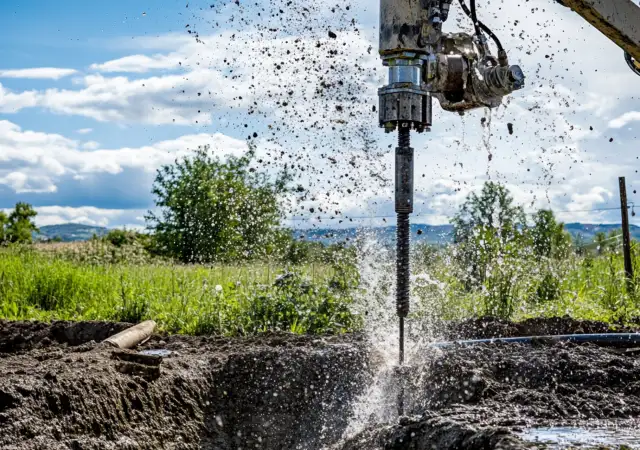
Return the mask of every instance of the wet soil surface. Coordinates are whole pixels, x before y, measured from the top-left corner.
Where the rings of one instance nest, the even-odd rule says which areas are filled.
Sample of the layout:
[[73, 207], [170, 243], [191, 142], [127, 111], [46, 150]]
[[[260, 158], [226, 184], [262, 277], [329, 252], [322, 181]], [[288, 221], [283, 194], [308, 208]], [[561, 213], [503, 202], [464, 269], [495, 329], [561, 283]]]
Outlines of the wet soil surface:
[[[363, 336], [315, 337], [278, 334], [242, 339], [156, 335], [136, 350], [163, 349], [171, 352], [161, 360], [123, 354], [97, 343], [129, 325], [97, 322], [50, 324], [0, 321], [0, 449], [231, 449], [252, 448], [275, 449], [520, 449], [534, 446], [518, 437], [525, 430], [540, 427], [622, 427], [635, 430], [640, 412], [640, 353], [568, 343], [488, 344], [473, 347], [421, 348], [411, 360], [411, 368], [388, 387], [392, 392], [401, 378], [405, 387], [405, 416], [382, 423], [374, 418], [353, 429], [354, 405], [369, 395], [381, 363]], [[446, 327], [443, 332], [446, 339], [457, 339], [556, 334], [636, 331], [628, 328], [564, 319], [533, 320], [515, 324], [485, 318]]]
[[[420, 351], [422, 358], [411, 362], [412, 367], [405, 377], [406, 416], [397, 422], [386, 425], [371, 425], [339, 446], [343, 450], [362, 448], [377, 449], [500, 449], [547, 448], [522, 441], [518, 436], [522, 431], [533, 428], [559, 426], [637, 429], [637, 420], [640, 416], [640, 353], [622, 353], [620, 349], [603, 348], [588, 344], [580, 345], [565, 343], [526, 345], [497, 343], [469, 347], [455, 346], [442, 349], [425, 348]], [[486, 319], [471, 321], [449, 327], [449, 338], [484, 338], [555, 334], [617, 332], [636, 331], [593, 322], [581, 322], [568, 319], [532, 320], [517, 324]], [[620, 448], [595, 445], [581, 448]]]
[[362, 339], [356, 336], [322, 338], [287, 335], [271, 335], [253, 339], [226, 339], [209, 337], [155, 336], [141, 348], [172, 351], [158, 366], [158, 361], [128, 361], [114, 357], [114, 349], [95, 343], [125, 328], [127, 324], [56, 322], [52, 324], [0, 322], [0, 449], [159, 449], [322, 448], [329, 442], [335, 442], [346, 426], [351, 400], [364, 382], [367, 358]]

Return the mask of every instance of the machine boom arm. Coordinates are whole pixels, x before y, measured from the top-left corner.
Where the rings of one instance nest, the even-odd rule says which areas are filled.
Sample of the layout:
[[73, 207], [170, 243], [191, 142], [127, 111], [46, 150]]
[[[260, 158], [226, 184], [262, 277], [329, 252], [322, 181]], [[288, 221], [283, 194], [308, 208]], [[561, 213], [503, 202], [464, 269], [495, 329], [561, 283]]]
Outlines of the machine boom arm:
[[555, 0], [565, 6], [569, 7], [629, 54], [637, 61], [640, 61], [640, 7], [630, 0]]

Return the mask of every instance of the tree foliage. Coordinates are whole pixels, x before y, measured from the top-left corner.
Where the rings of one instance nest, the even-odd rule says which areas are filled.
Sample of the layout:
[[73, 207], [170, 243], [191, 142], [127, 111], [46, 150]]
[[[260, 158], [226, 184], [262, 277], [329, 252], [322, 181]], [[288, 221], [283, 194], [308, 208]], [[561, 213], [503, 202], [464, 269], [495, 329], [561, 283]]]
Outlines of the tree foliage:
[[468, 196], [460, 211], [452, 221], [454, 228], [454, 241], [458, 246], [458, 254], [463, 266], [467, 268], [465, 278], [465, 284], [470, 287], [483, 283], [486, 279], [493, 263], [497, 260], [510, 256], [516, 256], [522, 249], [522, 242], [525, 236], [526, 222], [525, 215], [522, 207], [514, 204], [513, 198], [505, 186], [492, 182], [486, 182], [480, 194], [472, 193]]
[[289, 177], [284, 171], [273, 182], [266, 173], [255, 170], [255, 154], [252, 148], [241, 157], [230, 157], [223, 161], [211, 155], [208, 147], [200, 148], [190, 157], [186, 157], [158, 170], [152, 190], [158, 211], [147, 214], [148, 226], [155, 234], [158, 250], [162, 254], [190, 263], [203, 263], [232, 261], [263, 257], [274, 252], [283, 238], [279, 228], [281, 216], [281, 199], [287, 188]]
[[8, 216], [0, 211], [0, 243], [31, 243], [33, 238], [33, 233], [39, 231], [34, 222], [34, 218], [38, 215], [35, 209], [28, 203], [20, 202], [15, 205], [14, 209]]
[[6, 243], [8, 240], [6, 227], [8, 223], [8, 217], [4, 212], [0, 211], [0, 244]]
[[557, 222], [553, 212], [550, 210], [540, 210], [534, 215], [533, 226], [530, 230], [534, 254], [539, 257], [554, 258], [563, 259], [567, 257], [571, 249], [572, 243], [571, 235], [564, 229], [564, 224]]

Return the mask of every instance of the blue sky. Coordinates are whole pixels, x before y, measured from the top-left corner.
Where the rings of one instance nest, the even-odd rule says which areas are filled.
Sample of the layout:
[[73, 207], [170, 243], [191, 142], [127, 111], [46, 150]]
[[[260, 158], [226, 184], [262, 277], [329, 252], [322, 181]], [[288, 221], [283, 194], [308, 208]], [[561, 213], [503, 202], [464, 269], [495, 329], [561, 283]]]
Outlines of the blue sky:
[[[305, 188], [305, 195], [290, 198], [289, 214], [309, 218], [304, 226], [335, 224], [313, 218], [332, 215], [376, 216], [393, 214], [391, 137], [376, 128], [376, 90], [385, 80], [376, 52], [377, 2], [355, 0], [351, 2], [301, 1], [286, 9], [278, 1], [234, 2], [229, 0], [65, 2], [7, 0], [0, 3], [0, 206], [8, 209], [17, 201], [28, 201], [38, 208], [40, 225], [73, 221], [106, 226], [144, 226], [143, 214], [153, 206], [151, 186], [156, 169], [206, 143], [220, 157], [245, 151], [248, 137], [256, 145], [262, 169], [270, 171], [294, 167], [295, 182]], [[619, 49], [568, 10], [548, 0], [504, 3], [497, 12], [479, 1], [480, 15], [500, 34], [513, 62], [522, 65], [528, 77], [526, 89], [511, 96], [495, 112], [477, 111], [462, 118], [436, 109], [433, 132], [415, 138], [417, 179], [416, 192], [420, 222], [445, 223], [469, 193], [489, 178], [506, 183], [518, 201], [531, 211], [541, 207], [574, 211], [559, 216], [564, 221], [617, 222], [616, 212], [584, 212], [618, 205], [617, 176], [627, 176], [631, 200], [640, 201], [634, 191], [640, 188], [638, 136], [640, 117], [640, 80], [628, 71]], [[458, 21], [457, 4], [446, 28], [470, 30], [467, 21]], [[515, 135], [507, 135], [507, 122], [515, 124]], [[378, 218], [358, 222], [367, 225], [382, 224]], [[490, 118], [488, 128], [479, 124], [482, 117]], [[328, 30], [337, 32], [338, 39], [328, 39]]]

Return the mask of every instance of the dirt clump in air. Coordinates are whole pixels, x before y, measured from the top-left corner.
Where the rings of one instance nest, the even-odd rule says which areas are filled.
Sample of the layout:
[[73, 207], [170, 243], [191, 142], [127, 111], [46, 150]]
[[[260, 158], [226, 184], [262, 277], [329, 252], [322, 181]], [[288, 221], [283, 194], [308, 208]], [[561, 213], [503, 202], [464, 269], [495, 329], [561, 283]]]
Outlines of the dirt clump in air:
[[364, 383], [367, 360], [362, 338], [358, 336], [313, 337], [279, 334], [243, 339], [154, 335], [142, 348], [169, 350], [158, 367], [158, 360], [134, 357], [130, 362], [116, 357], [114, 348], [95, 343], [124, 328], [127, 324], [55, 322], [51, 324], [28, 322], [0, 322], [0, 448], [19, 450], [48, 448], [65, 449], [155, 449], [319, 448], [334, 441], [342, 434], [349, 416], [350, 401]]

